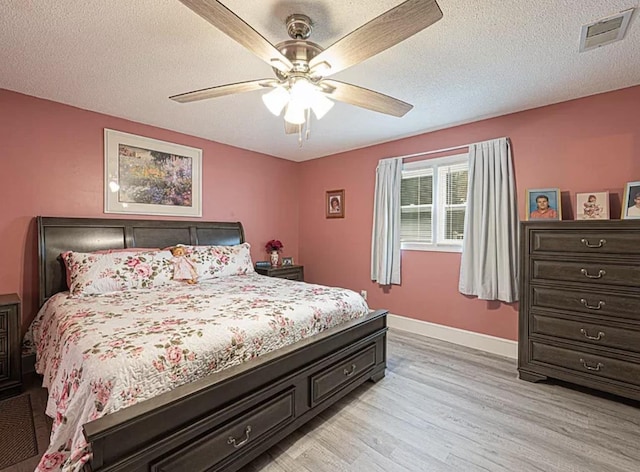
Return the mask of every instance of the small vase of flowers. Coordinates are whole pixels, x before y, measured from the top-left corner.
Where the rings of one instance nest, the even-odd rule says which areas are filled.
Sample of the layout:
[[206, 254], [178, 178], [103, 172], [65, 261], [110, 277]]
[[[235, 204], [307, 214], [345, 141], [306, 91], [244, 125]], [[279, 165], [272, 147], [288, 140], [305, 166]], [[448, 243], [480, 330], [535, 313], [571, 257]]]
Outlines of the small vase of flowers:
[[281, 241], [277, 240], [269, 240], [265, 246], [266, 252], [270, 254], [270, 261], [272, 266], [274, 267], [278, 266], [279, 262], [279, 254], [282, 250], [284, 246]]

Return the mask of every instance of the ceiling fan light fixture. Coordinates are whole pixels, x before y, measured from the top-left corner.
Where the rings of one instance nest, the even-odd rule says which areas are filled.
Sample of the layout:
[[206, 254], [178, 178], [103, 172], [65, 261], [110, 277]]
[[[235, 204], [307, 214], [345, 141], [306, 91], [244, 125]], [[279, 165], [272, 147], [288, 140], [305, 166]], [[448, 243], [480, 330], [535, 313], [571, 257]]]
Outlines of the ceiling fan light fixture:
[[284, 118], [288, 123], [296, 125], [300, 125], [304, 124], [306, 120], [305, 113], [305, 108], [301, 106], [292, 99], [287, 106]]
[[279, 116], [284, 108], [289, 102], [290, 98], [289, 93], [285, 88], [278, 86], [271, 91], [267, 93], [262, 95], [263, 102], [269, 111], [276, 116]]
[[311, 108], [315, 116], [319, 120], [327, 114], [331, 109], [334, 105], [334, 102], [321, 93], [317, 92], [315, 97]]

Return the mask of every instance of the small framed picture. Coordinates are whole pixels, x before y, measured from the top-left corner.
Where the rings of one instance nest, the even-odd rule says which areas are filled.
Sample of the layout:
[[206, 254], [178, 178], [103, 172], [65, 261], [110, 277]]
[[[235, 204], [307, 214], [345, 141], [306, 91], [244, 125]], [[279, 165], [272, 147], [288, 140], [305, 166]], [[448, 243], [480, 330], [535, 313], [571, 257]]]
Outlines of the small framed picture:
[[326, 192], [326, 218], [344, 218], [345, 214], [345, 193], [344, 189], [340, 190], [334, 190]]
[[546, 188], [544, 189], [527, 189], [526, 194], [527, 210], [526, 212], [527, 220], [562, 220], [561, 212], [560, 191], [558, 188]]
[[290, 266], [294, 265], [293, 257], [283, 257], [282, 260], [282, 265], [285, 266]]
[[576, 193], [576, 219], [581, 220], [604, 219], [609, 219], [609, 191], [603, 192]]
[[627, 183], [622, 205], [622, 219], [640, 219], [640, 181]]

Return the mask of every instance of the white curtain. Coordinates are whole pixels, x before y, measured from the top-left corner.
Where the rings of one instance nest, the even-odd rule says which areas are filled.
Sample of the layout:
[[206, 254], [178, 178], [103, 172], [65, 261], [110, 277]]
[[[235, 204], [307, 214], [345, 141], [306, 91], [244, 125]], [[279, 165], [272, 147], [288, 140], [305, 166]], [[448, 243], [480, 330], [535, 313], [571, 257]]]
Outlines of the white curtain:
[[376, 178], [372, 240], [371, 275], [371, 279], [382, 285], [400, 284], [400, 194], [402, 175], [402, 158], [397, 158], [380, 160], [376, 172]]
[[513, 302], [518, 300], [518, 221], [516, 189], [510, 142], [506, 137], [495, 140], [474, 144], [469, 147], [469, 181], [462, 257], [459, 284], [459, 291], [464, 294], [476, 296], [480, 299]]

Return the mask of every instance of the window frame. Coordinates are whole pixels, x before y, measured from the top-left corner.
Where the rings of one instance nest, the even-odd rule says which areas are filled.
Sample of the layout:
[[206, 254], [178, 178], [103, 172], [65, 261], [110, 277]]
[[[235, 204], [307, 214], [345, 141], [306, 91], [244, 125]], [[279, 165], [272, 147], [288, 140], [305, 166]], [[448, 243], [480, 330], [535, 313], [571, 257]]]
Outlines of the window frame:
[[432, 186], [432, 218], [431, 222], [432, 236], [432, 243], [416, 242], [401, 242], [401, 250], [433, 251], [442, 252], [462, 252], [463, 239], [456, 243], [451, 240], [442, 241], [441, 236], [445, 234], [440, 227], [443, 220], [441, 213], [445, 209], [445, 204], [440, 205], [440, 181], [439, 168], [458, 164], [469, 163], [469, 157], [468, 153], [463, 153], [444, 157], [422, 160], [403, 164], [403, 181], [405, 177], [405, 173], [411, 173], [415, 175], [416, 171], [425, 170], [430, 169], [433, 175]]

